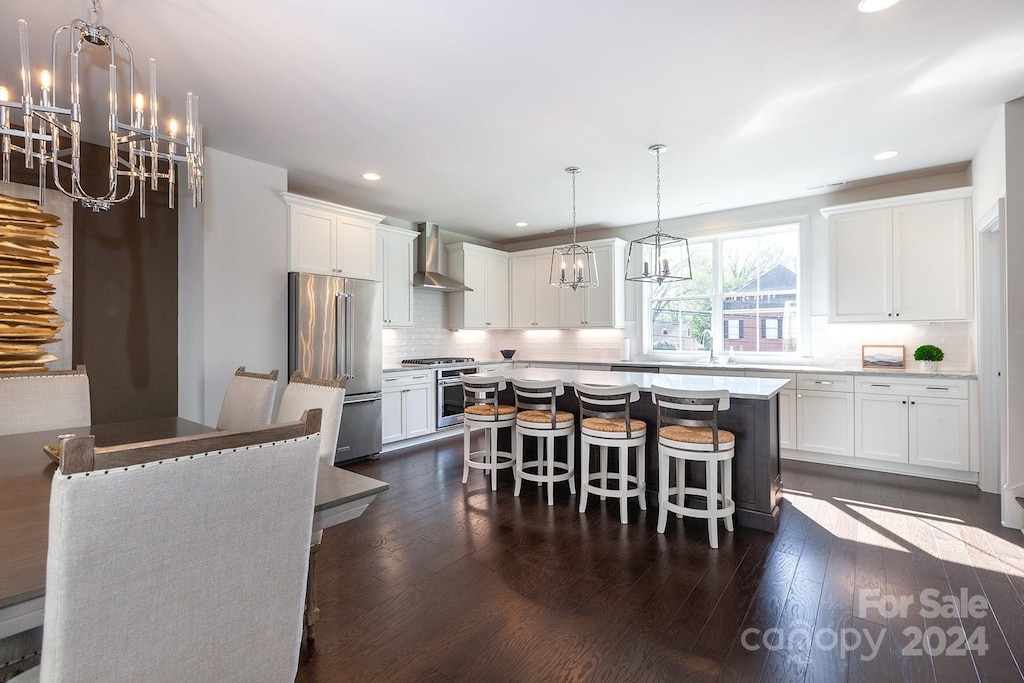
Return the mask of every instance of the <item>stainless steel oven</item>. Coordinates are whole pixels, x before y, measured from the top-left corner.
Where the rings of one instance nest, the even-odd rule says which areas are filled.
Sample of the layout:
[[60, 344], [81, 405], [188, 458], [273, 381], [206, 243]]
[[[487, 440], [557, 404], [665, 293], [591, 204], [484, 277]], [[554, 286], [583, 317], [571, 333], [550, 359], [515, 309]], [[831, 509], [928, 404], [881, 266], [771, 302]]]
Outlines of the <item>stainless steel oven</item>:
[[438, 369], [437, 376], [437, 429], [463, 423], [464, 417], [464, 395], [462, 382], [460, 377], [461, 373], [473, 374], [478, 372], [478, 367], [465, 367], [457, 369]]

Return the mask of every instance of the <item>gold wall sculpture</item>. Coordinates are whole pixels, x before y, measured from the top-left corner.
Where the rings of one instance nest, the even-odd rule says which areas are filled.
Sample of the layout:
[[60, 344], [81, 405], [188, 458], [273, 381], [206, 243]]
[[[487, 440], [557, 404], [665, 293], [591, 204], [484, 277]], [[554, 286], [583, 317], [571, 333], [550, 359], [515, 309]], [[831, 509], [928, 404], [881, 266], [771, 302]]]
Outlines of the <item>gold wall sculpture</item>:
[[55, 289], [48, 278], [61, 272], [58, 266], [61, 260], [50, 252], [58, 247], [52, 240], [58, 235], [53, 229], [61, 225], [59, 217], [40, 210], [34, 202], [0, 194], [0, 373], [46, 371], [45, 363], [56, 360], [55, 356], [44, 351], [43, 345], [58, 341], [57, 335], [64, 323], [60, 322], [52, 299]]

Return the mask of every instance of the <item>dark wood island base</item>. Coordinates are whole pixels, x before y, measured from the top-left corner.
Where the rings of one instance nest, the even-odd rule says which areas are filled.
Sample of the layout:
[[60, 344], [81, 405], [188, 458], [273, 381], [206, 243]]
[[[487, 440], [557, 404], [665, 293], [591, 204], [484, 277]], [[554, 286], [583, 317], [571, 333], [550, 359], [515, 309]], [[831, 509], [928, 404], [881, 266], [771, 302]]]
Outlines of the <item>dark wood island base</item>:
[[[733, 496], [736, 506], [734, 522], [741, 526], [772, 532], [778, 529], [782, 490], [778, 419], [778, 390], [786, 380], [759, 380], [771, 385], [764, 398], [730, 397], [730, 409], [719, 414], [719, 426], [736, 435], [735, 455], [733, 459]], [[640, 387], [641, 399], [631, 405], [631, 416], [648, 424], [646, 448], [647, 502], [657, 507], [658, 464], [656, 408], [651, 399], [651, 384], [694, 389], [731, 388], [727, 386], [707, 386], [711, 380], [729, 380], [707, 376], [667, 375], [616, 372], [527, 369], [504, 373], [508, 379], [562, 379], [566, 384], [566, 393], [558, 400], [558, 409], [572, 412], [578, 418], [578, 402], [570, 384], [575, 381], [603, 385], [634, 383]], [[687, 473], [688, 484], [702, 487], [704, 480], [703, 469], [689, 462]], [[511, 438], [505, 429], [499, 439], [499, 448], [511, 451]], [[500, 397], [503, 404], [514, 405], [514, 396], [510, 388]], [[535, 439], [527, 439], [524, 444], [528, 455], [536, 451]], [[566, 447], [564, 440], [557, 440], [558, 447], [563, 454]], [[580, 454], [577, 445], [575, 460], [578, 469]], [[674, 471], [669, 476], [674, 485]]]

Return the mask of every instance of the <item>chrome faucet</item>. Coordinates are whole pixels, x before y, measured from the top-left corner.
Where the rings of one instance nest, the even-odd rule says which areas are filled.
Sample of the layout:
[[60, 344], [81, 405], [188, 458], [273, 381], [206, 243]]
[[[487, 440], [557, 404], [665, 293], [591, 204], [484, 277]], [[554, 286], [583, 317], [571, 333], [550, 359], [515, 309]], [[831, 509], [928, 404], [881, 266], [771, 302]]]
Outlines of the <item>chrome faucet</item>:
[[716, 359], [714, 353], [714, 345], [713, 334], [709, 328], [703, 330], [700, 339], [701, 346], [709, 342], [709, 351], [710, 351], [708, 363], [714, 363]]

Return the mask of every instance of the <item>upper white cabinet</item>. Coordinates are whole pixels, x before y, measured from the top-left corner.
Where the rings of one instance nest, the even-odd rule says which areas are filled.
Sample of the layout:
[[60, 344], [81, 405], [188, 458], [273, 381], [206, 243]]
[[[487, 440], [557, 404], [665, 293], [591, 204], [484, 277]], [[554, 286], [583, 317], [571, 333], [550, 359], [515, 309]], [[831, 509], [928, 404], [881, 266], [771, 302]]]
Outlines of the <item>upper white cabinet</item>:
[[384, 216], [284, 192], [282, 198], [288, 206], [288, 271], [303, 272], [367, 279], [377, 279], [376, 264], [377, 257], [376, 228]]
[[821, 213], [828, 217], [830, 249], [829, 318], [831, 322], [876, 321], [927, 321], [964, 320], [970, 317], [972, 254], [968, 215], [970, 188], [825, 208]]
[[377, 265], [383, 289], [383, 326], [388, 327], [411, 327], [413, 323], [413, 289], [414, 241], [419, 236], [417, 232], [378, 224], [376, 233], [377, 247]]
[[583, 243], [595, 250], [599, 287], [581, 288], [575, 291], [569, 288], [555, 288], [550, 285], [550, 266], [553, 252], [549, 249], [531, 250], [514, 254], [511, 258], [511, 327], [518, 328], [556, 327], [572, 328], [591, 327], [624, 327], [624, 295], [625, 241], [618, 239], [608, 239]]
[[597, 287], [573, 290], [569, 288], [559, 288], [560, 308], [560, 322], [562, 327], [624, 327], [624, 295], [625, 241], [617, 239], [611, 239], [585, 243], [594, 250], [599, 283]]
[[449, 295], [449, 327], [464, 329], [501, 329], [509, 327], [509, 255], [505, 252], [466, 243], [460, 243], [447, 246], [449, 276], [462, 282], [473, 290], [469, 292], [457, 292]]
[[530, 253], [526, 255], [513, 255], [510, 259], [510, 286], [511, 328], [554, 328], [560, 326], [559, 299], [555, 290], [549, 283], [551, 259], [550, 251], [546, 251], [542, 254]]

